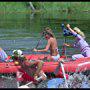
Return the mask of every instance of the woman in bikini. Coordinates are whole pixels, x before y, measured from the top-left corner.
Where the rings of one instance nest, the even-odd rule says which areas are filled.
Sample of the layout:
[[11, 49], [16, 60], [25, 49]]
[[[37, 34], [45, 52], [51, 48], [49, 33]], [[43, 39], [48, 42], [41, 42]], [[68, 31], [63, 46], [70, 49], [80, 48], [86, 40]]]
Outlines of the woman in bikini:
[[40, 50], [37, 50], [35, 47], [33, 51], [38, 52], [48, 52], [46, 51], [50, 50], [50, 60], [57, 61], [59, 60], [60, 56], [58, 50], [57, 40], [56, 39], [53, 33], [52, 32], [51, 28], [47, 27], [44, 29], [45, 40], [46, 39], [47, 40], [47, 44], [45, 48]]

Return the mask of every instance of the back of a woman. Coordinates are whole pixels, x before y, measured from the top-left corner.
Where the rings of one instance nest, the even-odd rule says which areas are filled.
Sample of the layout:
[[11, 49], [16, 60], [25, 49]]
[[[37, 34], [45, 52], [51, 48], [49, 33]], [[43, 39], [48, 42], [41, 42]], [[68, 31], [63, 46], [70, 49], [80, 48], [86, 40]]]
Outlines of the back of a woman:
[[57, 56], [55, 55], [59, 54], [58, 49], [56, 38], [51, 38], [52, 40], [51, 39], [51, 44], [50, 49], [52, 57], [53, 56]]
[[76, 27], [72, 29], [68, 23], [67, 25], [68, 31], [69, 29], [71, 33], [72, 33], [75, 38], [75, 43], [72, 45], [68, 45], [71, 46], [80, 50], [81, 54], [78, 54], [72, 55], [72, 59], [75, 60], [79, 58], [88, 57], [90, 57], [90, 47], [88, 43], [86, 42], [84, 33], [78, 28]]

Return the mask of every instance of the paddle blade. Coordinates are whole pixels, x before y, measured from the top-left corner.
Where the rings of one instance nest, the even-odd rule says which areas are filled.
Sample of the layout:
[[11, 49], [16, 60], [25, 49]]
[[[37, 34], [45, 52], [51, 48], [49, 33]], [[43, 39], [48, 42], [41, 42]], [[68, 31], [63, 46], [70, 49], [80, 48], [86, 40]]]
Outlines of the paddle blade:
[[73, 35], [69, 30], [65, 28], [64, 24], [61, 25], [63, 32], [64, 37], [65, 36], [69, 36]]

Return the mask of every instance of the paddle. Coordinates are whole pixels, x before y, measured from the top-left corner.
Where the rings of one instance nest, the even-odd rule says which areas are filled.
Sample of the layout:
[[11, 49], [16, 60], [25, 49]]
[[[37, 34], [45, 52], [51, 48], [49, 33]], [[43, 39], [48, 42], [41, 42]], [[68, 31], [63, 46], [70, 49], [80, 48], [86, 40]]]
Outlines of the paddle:
[[62, 70], [65, 81], [66, 88], [68, 88], [68, 85], [65, 73], [64, 67], [62, 63], [60, 63], [61, 65]]
[[[54, 74], [57, 74], [59, 71], [61, 66], [62, 71], [65, 81], [66, 88], [68, 88], [68, 86], [65, 73], [64, 67], [61, 61], [59, 61], [59, 65], [57, 67], [54, 72]], [[61, 25], [63, 32], [64, 37], [65, 36], [69, 36], [71, 33], [69, 32], [68, 31], [64, 26], [64, 24]], [[66, 57], [66, 48], [64, 46], [64, 53]], [[64, 42], [65, 44], [66, 41], [66, 37], [65, 37]]]
[[[63, 32], [63, 36], [68, 36], [69, 36], [69, 32], [68, 31], [65, 27], [64, 24], [61, 24], [61, 27]], [[60, 63], [59, 64], [55, 70], [54, 73], [57, 74], [58, 73], [61, 66]], [[62, 55], [65, 55], [66, 57], [66, 48], [67, 47], [63, 46], [63, 50]], [[64, 44], [66, 41], [66, 37], [64, 39]]]
[[67, 89], [68, 87], [68, 86], [65, 73], [64, 67], [62, 62], [60, 60], [59, 63], [57, 67], [54, 72], [55, 75], [57, 75], [60, 69], [60, 67], [61, 67], [64, 79], [65, 79], [65, 84]]
[[[64, 24], [62, 23], [61, 27], [63, 32], [64, 39], [64, 43], [66, 43], [66, 40], [67, 36], [71, 36], [73, 34], [67, 29], [66, 29]], [[63, 50], [62, 55], [65, 55], [66, 57], [66, 46], [63, 46]]]
[[[69, 30], [65, 28], [64, 24], [61, 25], [63, 31], [64, 41], [65, 44], [66, 42], [66, 38], [67, 36], [71, 36], [72, 34]], [[68, 85], [65, 73], [64, 67], [62, 63], [60, 63], [61, 65], [62, 70], [65, 81], [66, 88], [68, 88]], [[67, 59], [66, 52], [66, 46], [63, 46], [64, 53], [63, 51], [63, 53], [66, 57]]]
[[[35, 83], [32, 81], [24, 85], [20, 86], [17, 87], [19, 88], [29, 88], [28, 85]], [[36, 79], [38, 82], [41, 78], [42, 80], [42, 76]]]
[[[23, 88], [24, 87], [29, 88], [28, 85], [35, 83], [32, 81], [24, 85], [20, 86], [17, 87], [19, 88]], [[36, 81], [40, 81], [43, 77], [44, 76], [40, 76], [40, 77], [36, 79]], [[47, 76], [43, 73], [46, 78]]]
[[[37, 43], [35, 48], [37, 49], [40, 44], [41, 40], [43, 39], [44, 33], [43, 31], [42, 34], [38, 42], [39, 43]], [[33, 51], [33, 49], [29, 50], [32, 51]]]
[[43, 39], [43, 35], [42, 35], [35, 48], [37, 49], [37, 48], [40, 44], [41, 40]]

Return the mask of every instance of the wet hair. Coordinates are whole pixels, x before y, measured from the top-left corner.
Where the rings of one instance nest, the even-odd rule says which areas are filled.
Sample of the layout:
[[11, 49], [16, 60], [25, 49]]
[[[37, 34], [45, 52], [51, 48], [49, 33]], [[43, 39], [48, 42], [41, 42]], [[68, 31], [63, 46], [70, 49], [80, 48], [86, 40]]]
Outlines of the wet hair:
[[44, 35], [48, 35], [52, 37], [55, 37], [51, 29], [52, 28], [46, 27], [45, 26], [43, 33], [44, 31]]
[[77, 27], [74, 27], [73, 29], [76, 33], [80, 35], [84, 38], [85, 38], [85, 34]]

